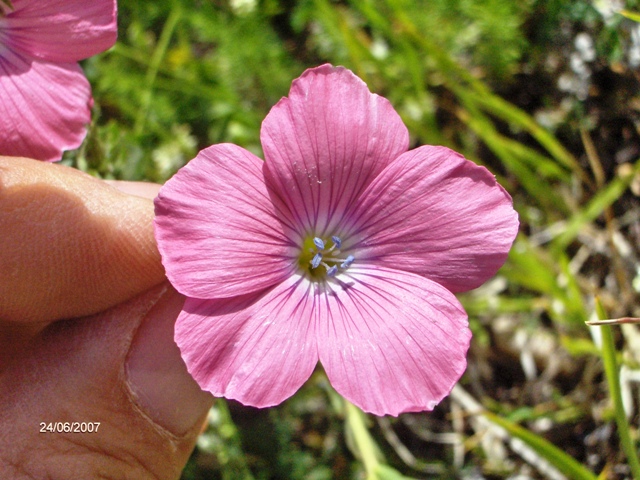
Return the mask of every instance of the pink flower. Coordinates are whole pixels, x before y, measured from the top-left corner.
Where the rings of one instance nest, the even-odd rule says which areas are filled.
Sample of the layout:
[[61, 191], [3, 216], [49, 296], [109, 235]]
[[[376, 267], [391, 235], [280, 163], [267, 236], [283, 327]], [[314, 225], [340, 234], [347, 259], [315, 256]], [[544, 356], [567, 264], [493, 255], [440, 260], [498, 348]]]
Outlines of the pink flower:
[[264, 120], [261, 133], [265, 162], [238, 146], [225, 143], [208, 147], [164, 185], [156, 201], [156, 236], [169, 279], [187, 298], [176, 324], [175, 337], [189, 370], [202, 389], [261, 408], [278, 404], [296, 392], [320, 361], [333, 387], [343, 396], [366, 411], [380, 415], [433, 409], [464, 372], [470, 337], [466, 314], [453, 293], [475, 288], [494, 275], [505, 260], [519, 225], [510, 197], [489, 172], [445, 147], [424, 146], [408, 151], [408, 131], [388, 101], [369, 92], [365, 84], [347, 69], [326, 65], [306, 71]]
[[113, 46], [117, 36], [115, 0], [0, 0], [0, 155], [23, 156], [50, 161], [60, 160], [63, 150], [79, 147], [86, 133], [86, 126], [90, 121], [90, 110], [92, 103], [90, 86], [77, 62]]

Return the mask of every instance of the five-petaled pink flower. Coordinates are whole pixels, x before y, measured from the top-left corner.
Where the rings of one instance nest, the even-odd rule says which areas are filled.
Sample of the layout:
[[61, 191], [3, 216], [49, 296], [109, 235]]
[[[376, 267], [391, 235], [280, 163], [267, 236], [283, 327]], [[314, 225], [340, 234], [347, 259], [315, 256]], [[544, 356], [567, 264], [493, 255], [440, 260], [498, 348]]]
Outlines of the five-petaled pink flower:
[[156, 237], [169, 280], [187, 298], [175, 328], [175, 338], [190, 373], [204, 390], [256, 407], [274, 406], [292, 395], [309, 377], [320, 360], [334, 389], [367, 412], [380, 415], [432, 409], [450, 390], [465, 370], [470, 334], [465, 311], [452, 293], [473, 289], [495, 274], [504, 262], [519, 225], [510, 197], [487, 170], [444, 147], [423, 146], [410, 151], [408, 131], [388, 101], [368, 91], [367, 86], [349, 70], [326, 65], [309, 70], [293, 82], [289, 95], [274, 106], [262, 124], [261, 137], [265, 161], [235, 145], [220, 143], [204, 150], [165, 184], [156, 200]]
[[78, 147], [85, 137], [92, 101], [90, 86], [77, 62], [105, 50], [114, 44], [117, 36], [116, 15], [116, 0], [0, 0], [0, 155], [24, 156], [47, 161], [60, 160], [62, 151]]

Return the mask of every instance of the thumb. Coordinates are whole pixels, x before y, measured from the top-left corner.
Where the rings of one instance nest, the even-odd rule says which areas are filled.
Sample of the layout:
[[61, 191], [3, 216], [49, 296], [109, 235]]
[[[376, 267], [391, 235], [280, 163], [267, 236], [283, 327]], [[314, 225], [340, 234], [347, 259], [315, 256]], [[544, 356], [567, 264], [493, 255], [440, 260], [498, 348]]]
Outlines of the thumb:
[[173, 325], [185, 299], [165, 282], [117, 306], [93, 316], [51, 323], [15, 354], [0, 375], [0, 426], [0, 478], [136, 478], [177, 479], [194, 446], [212, 400], [210, 395], [202, 391], [188, 373], [173, 339]]
[[68, 167], [19, 158], [0, 157], [0, 321], [43, 322], [92, 314], [114, 306], [162, 282], [164, 274], [153, 236], [153, 205], [150, 200], [126, 194], [100, 180]]

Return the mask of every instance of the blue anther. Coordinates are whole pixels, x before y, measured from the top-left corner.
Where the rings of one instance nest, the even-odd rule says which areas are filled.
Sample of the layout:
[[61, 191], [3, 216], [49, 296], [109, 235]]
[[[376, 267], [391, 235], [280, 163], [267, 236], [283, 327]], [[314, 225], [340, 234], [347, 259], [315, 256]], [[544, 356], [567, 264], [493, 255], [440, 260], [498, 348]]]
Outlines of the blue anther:
[[320, 264], [322, 260], [322, 254], [317, 252], [311, 261], [312, 270], [313, 269], [317, 268]]
[[349, 255], [341, 265], [341, 268], [345, 269], [349, 267], [354, 262], [355, 258], [353, 255]]
[[334, 277], [337, 272], [338, 268], [334, 265], [327, 269], [327, 276], [332, 277]]
[[340, 238], [336, 236], [333, 236], [331, 237], [334, 244], [335, 248], [340, 249], [341, 247], [341, 240]]
[[317, 237], [314, 237], [313, 241], [316, 247], [320, 250], [324, 250], [325, 246], [324, 242], [321, 238]]

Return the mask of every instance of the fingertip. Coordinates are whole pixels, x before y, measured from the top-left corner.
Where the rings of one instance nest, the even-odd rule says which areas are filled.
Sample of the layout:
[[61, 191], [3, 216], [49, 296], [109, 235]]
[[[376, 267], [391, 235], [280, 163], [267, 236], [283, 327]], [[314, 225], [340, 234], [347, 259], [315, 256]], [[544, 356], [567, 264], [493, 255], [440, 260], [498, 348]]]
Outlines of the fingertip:
[[87, 315], [101, 311], [136, 295], [163, 281], [164, 273], [153, 235], [153, 203], [147, 199], [123, 193], [100, 180], [69, 167], [19, 158], [0, 157], [0, 233], [0, 289], [3, 293], [0, 303], [0, 319], [27, 322], [53, 320]]

